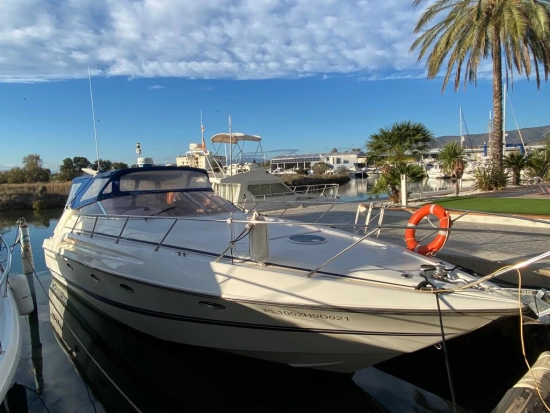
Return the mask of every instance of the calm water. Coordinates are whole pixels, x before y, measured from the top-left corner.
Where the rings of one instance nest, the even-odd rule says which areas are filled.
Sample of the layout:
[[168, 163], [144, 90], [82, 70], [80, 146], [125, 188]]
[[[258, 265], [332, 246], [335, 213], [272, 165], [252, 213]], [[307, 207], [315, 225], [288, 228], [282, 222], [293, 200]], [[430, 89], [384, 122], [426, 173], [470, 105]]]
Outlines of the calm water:
[[[53, 210], [45, 210], [41, 211], [23, 210], [2, 212], [0, 216], [0, 233], [9, 244], [14, 244], [17, 235], [18, 227], [17, 221], [21, 218], [24, 218], [29, 226], [31, 244], [36, 271], [42, 271], [46, 269], [44, 255], [42, 252], [42, 244], [43, 240], [51, 235], [62, 213], [62, 209], [55, 209]], [[18, 246], [14, 250], [12, 265], [12, 272], [19, 273], [22, 271], [20, 250]]]
[[[379, 179], [378, 175], [371, 175], [367, 178], [352, 178], [349, 183], [340, 186], [339, 189], [340, 199], [345, 202], [360, 202], [366, 200], [370, 197], [367, 193], [368, 189], [375, 185], [376, 181]], [[408, 191], [412, 193], [426, 193], [438, 191], [454, 189], [456, 184], [449, 179], [431, 179], [427, 178], [422, 182], [409, 185]], [[473, 181], [463, 181], [461, 189], [468, 189], [473, 185]], [[386, 199], [389, 197], [385, 194], [381, 194], [378, 199]]]

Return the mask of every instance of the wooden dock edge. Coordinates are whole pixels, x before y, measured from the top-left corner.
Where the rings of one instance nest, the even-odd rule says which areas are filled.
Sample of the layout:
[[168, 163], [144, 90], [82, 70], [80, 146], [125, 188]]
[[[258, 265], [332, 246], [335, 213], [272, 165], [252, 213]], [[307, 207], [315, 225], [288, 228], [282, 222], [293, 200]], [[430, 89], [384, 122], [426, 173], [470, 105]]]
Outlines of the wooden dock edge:
[[550, 351], [546, 351], [541, 354], [536, 362], [532, 365], [531, 370], [526, 373], [511, 389], [507, 391], [492, 413], [513, 413], [528, 412], [533, 413], [549, 411], [545, 405], [550, 406]]

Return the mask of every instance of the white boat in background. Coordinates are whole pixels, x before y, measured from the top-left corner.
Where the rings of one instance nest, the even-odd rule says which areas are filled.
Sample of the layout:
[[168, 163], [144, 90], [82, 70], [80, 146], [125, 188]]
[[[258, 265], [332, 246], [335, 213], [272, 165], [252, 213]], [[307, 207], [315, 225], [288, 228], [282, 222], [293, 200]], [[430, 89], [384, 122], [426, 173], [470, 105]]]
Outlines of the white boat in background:
[[13, 384], [13, 380], [20, 358], [22, 335], [19, 310], [11, 288], [8, 285], [8, 280], [11, 264], [11, 247], [0, 234], [0, 410], [3, 411], [1, 405], [5, 398], [8, 391]]
[[354, 163], [349, 169], [350, 173], [350, 177], [357, 178], [369, 178], [368, 169], [365, 163]]
[[[501, 317], [515, 315], [528, 308], [518, 302], [518, 298], [494, 284], [437, 259], [420, 254], [413, 237], [406, 237], [410, 249], [324, 225], [264, 216], [255, 211], [243, 211], [214, 193], [207, 172], [199, 168], [167, 166], [135, 168], [103, 172], [74, 179], [66, 207], [51, 237], [43, 242], [46, 263], [55, 282], [67, 289], [68, 303], [74, 294], [106, 315], [130, 327], [163, 340], [211, 348], [295, 366], [349, 372], [465, 334]], [[440, 225], [450, 225], [448, 212], [439, 207]]]
[[[305, 202], [317, 202], [338, 201], [338, 184], [329, 184], [294, 186], [289, 186], [274, 173], [270, 173], [256, 161], [265, 162], [260, 136], [229, 132], [216, 134], [210, 138], [214, 151], [207, 150], [203, 140], [203, 145], [191, 144], [185, 155], [176, 158], [176, 165], [204, 168], [208, 171], [210, 181], [215, 192], [232, 203], [244, 209], [269, 210], [297, 207]], [[252, 153], [245, 152], [247, 143], [256, 145]]]
[[428, 177], [430, 178], [437, 179], [449, 179], [451, 178], [451, 174], [447, 172], [443, 171], [443, 169], [440, 163], [436, 162], [429, 164], [432, 165], [428, 167], [426, 172]]

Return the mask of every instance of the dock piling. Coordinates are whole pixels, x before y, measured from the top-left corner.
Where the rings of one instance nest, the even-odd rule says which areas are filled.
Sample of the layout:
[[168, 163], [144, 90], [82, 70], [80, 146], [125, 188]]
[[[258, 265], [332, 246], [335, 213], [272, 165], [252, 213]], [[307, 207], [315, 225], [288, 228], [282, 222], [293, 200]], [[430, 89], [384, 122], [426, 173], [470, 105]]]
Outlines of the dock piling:
[[530, 370], [506, 393], [492, 413], [518, 413], [525, 412], [538, 413], [547, 412], [550, 401], [550, 351], [546, 351], [541, 354], [536, 362], [532, 365]]
[[36, 292], [34, 282], [34, 264], [30, 240], [29, 227], [24, 218], [18, 220], [20, 235], [21, 256], [23, 272], [28, 282], [34, 307], [34, 309], [29, 315], [29, 322], [32, 351], [31, 355], [35, 379], [36, 391], [39, 395], [42, 393], [44, 387], [42, 347], [40, 336], [38, 314], [38, 309], [36, 297]]

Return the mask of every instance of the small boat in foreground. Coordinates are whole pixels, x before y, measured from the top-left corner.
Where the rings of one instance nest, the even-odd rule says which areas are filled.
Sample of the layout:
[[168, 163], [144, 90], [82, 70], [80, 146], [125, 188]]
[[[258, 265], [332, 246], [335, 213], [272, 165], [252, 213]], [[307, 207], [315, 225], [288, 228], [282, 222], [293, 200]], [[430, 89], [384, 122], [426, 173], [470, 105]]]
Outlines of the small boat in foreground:
[[19, 313], [16, 299], [11, 289], [8, 284], [8, 277], [11, 265], [11, 247], [0, 234], [0, 410], [3, 411], [2, 407], [2, 403], [6, 397], [8, 390], [11, 388], [20, 358], [22, 335]]
[[329, 227], [264, 216], [256, 211], [246, 212], [214, 193], [206, 170], [192, 167], [165, 166], [122, 169], [75, 178], [64, 212], [51, 236], [43, 244], [46, 262], [55, 282], [61, 283], [68, 292], [67, 300], [76, 295], [109, 317], [142, 332], [167, 341], [211, 348], [295, 366], [349, 372], [465, 334], [497, 319], [528, 310], [516, 297], [494, 284], [434, 258], [419, 254], [424, 250], [410, 240], [406, 243], [414, 250]]

